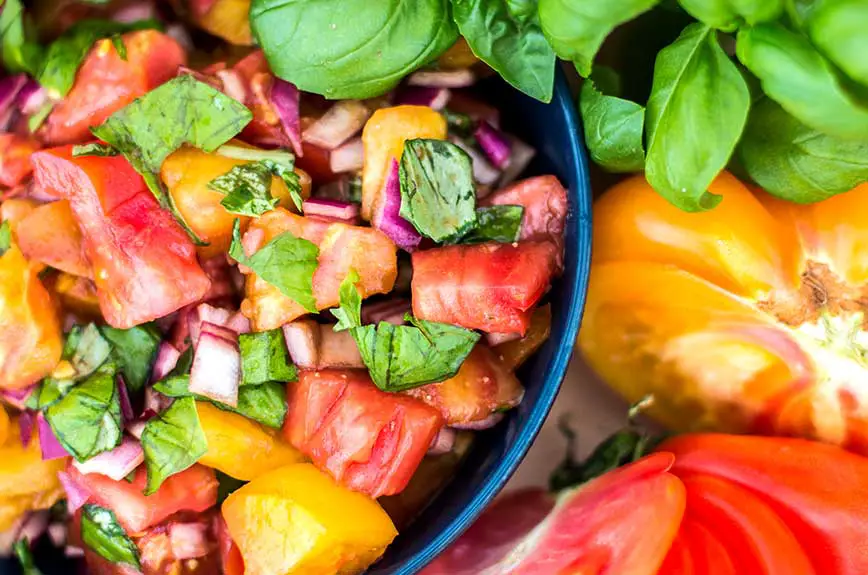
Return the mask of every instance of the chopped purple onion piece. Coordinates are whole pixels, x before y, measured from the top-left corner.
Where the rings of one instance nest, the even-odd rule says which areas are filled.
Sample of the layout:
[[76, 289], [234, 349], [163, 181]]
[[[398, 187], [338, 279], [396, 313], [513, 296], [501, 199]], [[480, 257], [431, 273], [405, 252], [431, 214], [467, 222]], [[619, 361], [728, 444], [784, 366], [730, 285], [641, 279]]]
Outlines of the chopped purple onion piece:
[[451, 92], [448, 88], [440, 87], [416, 86], [405, 86], [396, 94], [396, 105], [413, 105], [426, 106], [438, 111], [444, 109], [448, 103], [451, 97]]
[[500, 170], [504, 170], [509, 166], [511, 159], [511, 142], [504, 134], [485, 121], [481, 121], [478, 125], [474, 133], [475, 138], [486, 155], [493, 165]]
[[412, 224], [400, 216], [401, 198], [399, 175], [399, 165], [397, 160], [393, 158], [391, 166], [384, 185], [383, 198], [373, 217], [372, 225], [384, 233], [394, 241], [399, 248], [409, 252], [415, 250], [421, 242], [422, 237]]
[[303, 156], [300, 122], [300, 93], [294, 85], [275, 77], [271, 90], [271, 102], [280, 119], [281, 124], [285, 133], [289, 139], [297, 156]]

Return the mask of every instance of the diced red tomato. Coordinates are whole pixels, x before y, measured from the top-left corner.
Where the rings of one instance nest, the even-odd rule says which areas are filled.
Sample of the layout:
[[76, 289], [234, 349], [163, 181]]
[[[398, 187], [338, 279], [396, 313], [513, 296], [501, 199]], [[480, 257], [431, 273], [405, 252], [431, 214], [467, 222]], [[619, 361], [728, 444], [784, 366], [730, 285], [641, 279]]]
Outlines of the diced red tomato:
[[488, 244], [450, 246], [416, 252], [412, 256], [413, 271], [412, 290], [413, 311], [417, 318], [456, 325], [494, 333], [516, 333], [525, 334], [530, 324], [532, 309], [548, 288], [556, 267], [559, 249], [552, 242], [521, 242], [517, 244]]
[[218, 513], [214, 519], [219, 552], [224, 575], [244, 575], [245, 568], [244, 561], [239, 548], [232, 539], [225, 521], [222, 515]]
[[32, 167], [29, 159], [31, 154], [39, 150], [40, 144], [33, 138], [10, 133], [0, 134], [0, 185], [11, 188], [23, 182], [32, 173]]
[[55, 190], [69, 200], [72, 211], [82, 232], [86, 254], [92, 266], [103, 316], [111, 326], [127, 328], [168, 315], [186, 305], [200, 300], [210, 288], [210, 282], [198, 263], [193, 244], [171, 215], [160, 207], [142, 179], [122, 157], [72, 157], [71, 146], [42, 151], [32, 156], [37, 181], [45, 188]]
[[156, 493], [146, 497], [143, 493], [147, 483], [147, 473], [144, 465], [138, 468], [133, 481], [129, 482], [124, 479], [117, 481], [100, 474], [82, 474], [71, 464], [67, 470], [74, 479], [91, 493], [91, 502], [110, 509], [114, 512], [119, 522], [129, 534], [140, 534], [149, 528], [160, 523], [172, 515], [181, 511], [202, 512], [216, 505], [218, 483], [213, 469], [200, 465], [195, 465], [166, 479]]
[[524, 389], [516, 377], [508, 370], [488, 347], [478, 343], [464, 362], [455, 376], [442, 382], [422, 386], [408, 391], [407, 394], [421, 400], [439, 410], [449, 425], [466, 424], [483, 420], [497, 411], [511, 409], [519, 404], [524, 394]]
[[40, 134], [45, 141], [53, 145], [85, 141], [91, 138], [89, 128], [101, 123], [112, 114], [139, 97], [175, 76], [179, 66], [186, 63], [186, 56], [181, 46], [172, 38], [154, 29], [124, 33], [123, 38], [127, 53], [126, 61], [119, 56], [111, 41], [107, 39], [98, 41], [91, 50], [79, 69], [72, 90], [55, 108], [48, 118]]
[[[392, 241], [378, 230], [298, 216], [282, 208], [277, 208], [252, 221], [243, 239], [245, 247], [252, 246], [254, 251], [282, 233], [287, 232], [317, 244], [320, 249], [317, 269], [313, 278], [313, 291], [319, 310], [339, 305], [339, 287], [351, 268], [356, 270], [361, 278], [357, 286], [363, 298], [374, 294], [391, 292], [397, 275], [397, 249]], [[242, 304], [242, 312], [251, 320], [254, 331], [275, 329], [307, 313], [303, 307], [254, 274], [249, 274], [246, 283], [246, 298]]]
[[[261, 145], [291, 148], [291, 141], [284, 131], [278, 114], [271, 104], [271, 90], [274, 79], [262, 50], [255, 50], [239, 61], [230, 70], [235, 73], [240, 81], [238, 88], [244, 88], [244, 102], [253, 113], [253, 119], [244, 127], [240, 139]], [[231, 94], [232, 90], [227, 89], [225, 78], [224, 89]]]
[[92, 277], [92, 270], [84, 250], [82, 235], [67, 200], [63, 200], [38, 206], [21, 223], [17, 231], [17, 241], [21, 250], [28, 259], [39, 262], [74, 275], [85, 277]]
[[304, 155], [296, 159], [296, 164], [310, 174], [311, 178], [318, 184], [328, 183], [336, 179], [337, 175], [331, 171], [330, 155], [330, 151], [324, 149], [309, 143], [303, 141], [302, 146]]
[[289, 407], [284, 432], [288, 440], [311, 459], [316, 466], [327, 471], [339, 482], [350, 488], [367, 494], [374, 498], [397, 493], [404, 489], [425, 455], [433, 439], [443, 425], [443, 419], [438, 411], [413, 398], [384, 392], [376, 388], [366, 373], [355, 371], [325, 370], [301, 372], [298, 382], [290, 385], [288, 392]]

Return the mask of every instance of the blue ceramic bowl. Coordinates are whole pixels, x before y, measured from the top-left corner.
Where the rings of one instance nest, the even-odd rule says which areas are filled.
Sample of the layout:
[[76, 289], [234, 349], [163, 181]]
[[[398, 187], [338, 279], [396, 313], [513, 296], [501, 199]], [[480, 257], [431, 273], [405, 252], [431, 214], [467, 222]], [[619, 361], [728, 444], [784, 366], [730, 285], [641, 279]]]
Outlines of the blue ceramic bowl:
[[368, 575], [413, 575], [437, 556], [469, 526], [504, 486], [519, 465], [538, 433], [557, 395], [573, 350], [585, 302], [589, 272], [591, 247], [591, 194], [587, 161], [574, 101], [563, 73], [558, 69], [552, 104], [545, 105], [495, 81], [483, 88], [485, 99], [500, 108], [503, 128], [536, 147], [538, 154], [530, 169], [530, 174], [555, 174], [568, 188], [571, 207], [566, 230], [565, 271], [550, 293], [553, 320], [550, 340], [518, 374], [526, 387], [526, 394], [521, 405], [508, 413], [503, 422], [491, 430], [479, 433], [470, 452], [452, 481], [436, 499], [395, 541], [382, 560], [369, 570]]

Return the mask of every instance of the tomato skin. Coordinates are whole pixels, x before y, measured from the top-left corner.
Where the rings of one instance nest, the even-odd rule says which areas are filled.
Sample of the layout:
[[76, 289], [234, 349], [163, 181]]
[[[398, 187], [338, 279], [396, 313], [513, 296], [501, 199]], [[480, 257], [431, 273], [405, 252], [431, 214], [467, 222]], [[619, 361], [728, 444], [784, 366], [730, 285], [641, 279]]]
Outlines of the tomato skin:
[[179, 511], [204, 512], [216, 504], [218, 483], [213, 470], [201, 465], [195, 465], [166, 479], [157, 492], [149, 496], [143, 495], [147, 482], [147, 473], [144, 465], [138, 467], [133, 482], [124, 480], [116, 481], [99, 474], [82, 474], [70, 464], [67, 471], [73, 478], [91, 492], [92, 502], [112, 510], [120, 523], [129, 534], [141, 533], [158, 524]]
[[11, 133], [2, 133], [0, 137], [0, 185], [11, 188], [23, 182], [32, 173], [32, 167], [29, 160], [30, 154], [39, 150], [40, 146], [36, 139]]
[[290, 443], [307, 455], [318, 467], [327, 471], [341, 484], [375, 498], [398, 493], [406, 486], [443, 424], [443, 419], [438, 411], [413, 398], [381, 391], [375, 387], [366, 373], [357, 371], [325, 370], [301, 372], [297, 383], [289, 384], [288, 395], [289, 410], [283, 432]]
[[161, 209], [142, 179], [122, 157], [71, 157], [71, 146], [39, 152], [32, 157], [37, 180], [46, 188], [57, 190], [67, 198], [83, 235], [86, 253], [92, 266], [103, 315], [111, 326], [127, 328], [162, 317], [202, 298], [210, 287], [210, 281], [200, 267], [193, 244], [170, 214]]
[[509, 205], [519, 205], [524, 207], [520, 236], [520, 240], [550, 240], [562, 246], [568, 208], [567, 191], [555, 176], [547, 175], [534, 177], [519, 181], [486, 197], [480, 202], [480, 206]]
[[144, 30], [126, 33], [122, 36], [127, 52], [127, 60], [120, 58], [109, 39], [97, 41], [80, 67], [71, 91], [53, 110], [39, 134], [44, 141], [52, 145], [82, 142], [92, 138], [89, 128], [100, 124], [112, 114], [141, 96], [175, 76], [179, 66], [186, 64], [186, 56], [180, 45], [172, 38], [156, 30]]
[[92, 278], [91, 265], [86, 256], [81, 233], [68, 201], [61, 200], [39, 206], [23, 219], [17, 233], [17, 240], [20, 248], [27, 258], [71, 274], [87, 278]]
[[414, 314], [420, 319], [453, 324], [489, 332], [525, 334], [530, 324], [532, 309], [548, 288], [555, 271], [558, 249], [552, 242], [520, 242], [516, 244], [488, 244], [448, 246], [416, 252], [411, 256], [414, 272], [411, 287]]

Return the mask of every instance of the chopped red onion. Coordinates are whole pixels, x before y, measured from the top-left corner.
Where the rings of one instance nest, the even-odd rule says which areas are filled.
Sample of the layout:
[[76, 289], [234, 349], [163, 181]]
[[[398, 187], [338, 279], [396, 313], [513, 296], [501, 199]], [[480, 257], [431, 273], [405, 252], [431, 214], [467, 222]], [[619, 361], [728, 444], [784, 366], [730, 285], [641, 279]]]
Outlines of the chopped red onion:
[[372, 221], [372, 225], [387, 235], [398, 247], [407, 251], [414, 251], [421, 243], [422, 237], [412, 224], [400, 217], [401, 199], [399, 176], [399, 167], [398, 162], [394, 157], [386, 178], [380, 204], [375, 211]]
[[455, 430], [447, 427], [443, 427], [434, 438], [427, 453], [429, 455], [442, 455], [451, 452], [454, 446], [457, 434]]
[[271, 90], [271, 103], [279, 118], [283, 129], [290, 141], [297, 156], [303, 156], [299, 111], [300, 107], [300, 93], [294, 85], [275, 77]]
[[124, 422], [132, 421], [134, 419], [134, 415], [132, 406], [127, 386], [122, 376], [119, 376], [116, 383], [118, 390], [121, 408], [122, 417]]
[[494, 167], [485, 157], [474, 148], [459, 138], [450, 136], [449, 140], [467, 153], [470, 157], [472, 161], [473, 175], [476, 182], [487, 186], [496, 183], [501, 177], [501, 172]]
[[360, 210], [359, 205], [354, 203], [343, 201], [318, 198], [313, 198], [303, 202], [302, 208], [305, 216], [317, 216], [350, 224], [354, 224], [358, 223]]
[[353, 138], [333, 150], [330, 155], [330, 168], [332, 172], [336, 174], [359, 171], [363, 168], [364, 148], [361, 138]]
[[320, 334], [317, 369], [342, 368], [340, 369], [364, 368], [365, 366], [354, 338], [349, 331], [334, 332], [332, 325], [319, 325]]
[[345, 142], [361, 130], [371, 113], [365, 104], [357, 100], [341, 100], [332, 105], [322, 116], [305, 129], [302, 135], [302, 140], [327, 150], [333, 150]]
[[19, 535], [23, 526], [29, 517], [29, 513], [24, 513], [14, 520], [13, 525], [4, 531], [0, 532], [0, 557], [8, 557], [12, 555], [13, 546], [20, 539]]
[[221, 70], [216, 72], [216, 76], [221, 80], [223, 93], [241, 103], [245, 103], [247, 99], [247, 89], [243, 80], [238, 71], [229, 69], [227, 70]]
[[205, 556], [209, 553], [209, 547], [207, 534], [208, 526], [206, 523], [171, 523], [168, 528], [169, 539], [173, 555], [176, 560], [192, 559]]
[[200, 337], [199, 338], [201, 341], [201, 335], [208, 333], [212, 334], [225, 340], [236, 344], [238, 334], [230, 328], [207, 322], [203, 322], [201, 325]]
[[62, 523], [53, 523], [48, 526], [48, 535], [54, 547], [59, 548], [66, 544], [68, 533], [68, 529], [66, 525]]
[[27, 448], [32, 440], [34, 424], [36, 423], [36, 415], [34, 411], [30, 410], [23, 410], [18, 417], [18, 422], [20, 433], [20, 440], [23, 447]]
[[468, 68], [464, 69], [452, 70], [421, 70], [414, 73], [407, 79], [407, 84], [411, 86], [419, 86], [445, 88], [459, 88], [468, 87], [474, 84], [476, 80], [475, 74]]
[[494, 347], [498, 345], [519, 339], [521, 339], [522, 335], [516, 332], [511, 333], [485, 333], [486, 340], [489, 346]]
[[81, 558], [85, 556], [85, 553], [83, 549], [79, 547], [71, 545], [67, 545], [64, 550], [64, 555], [69, 558]]
[[117, 481], [124, 479], [144, 461], [143, 449], [139, 441], [135, 438], [126, 436], [122, 440], [121, 444], [110, 451], [101, 453], [83, 462], [73, 461], [72, 465], [83, 474], [95, 473], [106, 476]]
[[283, 332], [288, 351], [294, 363], [299, 367], [307, 369], [316, 369], [318, 362], [318, 357], [320, 330], [316, 322], [312, 320], [299, 320], [283, 325]]
[[39, 83], [32, 79], [28, 79], [27, 83], [23, 86], [17, 97], [18, 107], [22, 114], [29, 116], [37, 113], [44, 107], [48, 100], [48, 95], [45, 89]]
[[178, 351], [182, 353], [190, 346], [190, 331], [189, 329], [192, 316], [193, 317], [195, 309], [194, 304], [183, 307], [177, 313], [177, 318], [172, 328], [169, 340]]
[[150, 412], [156, 414], [160, 413], [169, 407], [173, 403], [173, 399], [164, 395], [153, 388], [153, 387], [149, 386], [145, 388], [144, 398], [143, 415]]
[[484, 419], [460, 424], [452, 424], [451, 427], [462, 430], [474, 430], [476, 431], [488, 429], [498, 424], [503, 418], [505, 414], [497, 412], [499, 413], [493, 413]]
[[66, 493], [68, 511], [73, 514], [85, 504], [91, 498], [91, 492], [80, 483], [73, 478], [68, 472], [60, 471], [58, 474], [58, 478]]
[[[149, 418], [145, 419], [144, 418], [131, 422], [126, 425], [126, 431], [131, 435], [137, 439], [140, 439]], [[149, 410], [148, 411], [150, 413], [154, 413]]]
[[410, 86], [406, 86], [399, 91], [396, 98], [396, 104], [401, 105], [415, 105], [426, 106], [439, 111], [446, 107], [451, 97], [451, 92], [448, 88], [442, 87]]
[[31, 513], [26, 520], [19, 531], [18, 538], [23, 540], [25, 537], [32, 546], [45, 532], [48, 526], [50, 515], [49, 510], [38, 510]]
[[205, 303], [198, 305], [190, 316], [188, 322], [191, 342], [195, 346], [199, 339], [202, 324], [207, 322], [215, 325], [226, 326], [232, 316], [233, 312], [223, 308], [218, 308]]
[[175, 367], [180, 357], [181, 353], [177, 348], [167, 341], [162, 341], [157, 353], [152, 373], [151, 381], [158, 381], [166, 377]]
[[24, 74], [18, 74], [1, 79], [0, 81], [0, 130], [6, 131], [19, 108], [16, 105], [18, 95], [28, 81], [28, 77]]
[[501, 132], [485, 121], [481, 121], [478, 125], [474, 133], [475, 138], [486, 155], [493, 165], [500, 170], [505, 170], [510, 163], [511, 157], [511, 141]]
[[524, 173], [536, 154], [536, 150], [524, 142], [513, 136], [506, 135], [511, 142], [511, 147], [512, 153], [509, 165], [504, 172], [499, 182], [499, 186], [503, 187], [511, 183]]
[[241, 379], [241, 354], [237, 343], [207, 331], [203, 331], [195, 348], [194, 359], [191, 369], [189, 391], [235, 408], [238, 400], [238, 390]]
[[60, 443], [54, 433], [49, 424], [41, 412], [37, 416], [38, 432], [42, 457], [42, 461], [51, 460], [69, 456], [69, 454]]
[[238, 334], [243, 334], [250, 333], [252, 329], [251, 321], [240, 311], [233, 314], [227, 322], [226, 327]]
[[16, 390], [6, 390], [0, 391], [0, 398], [10, 405], [20, 410], [25, 409], [25, 405], [27, 401], [36, 388], [36, 385], [25, 388]]
[[401, 325], [405, 324], [404, 315], [411, 310], [411, 304], [409, 300], [399, 298], [382, 301], [371, 304], [367, 304], [362, 307], [361, 316], [363, 324], [377, 324], [382, 321], [396, 325]]

